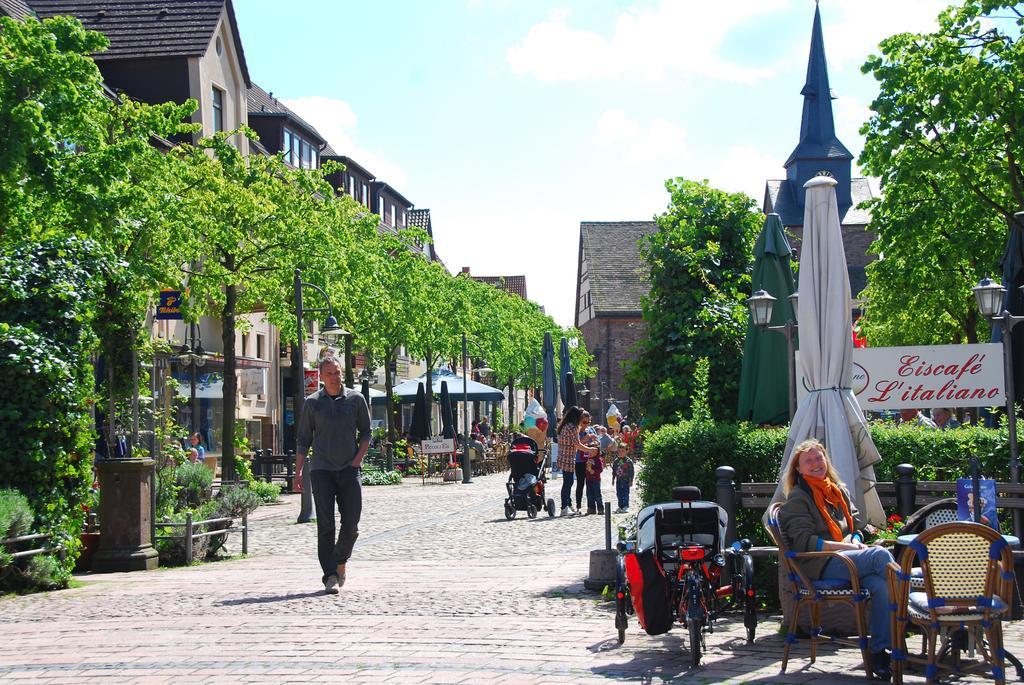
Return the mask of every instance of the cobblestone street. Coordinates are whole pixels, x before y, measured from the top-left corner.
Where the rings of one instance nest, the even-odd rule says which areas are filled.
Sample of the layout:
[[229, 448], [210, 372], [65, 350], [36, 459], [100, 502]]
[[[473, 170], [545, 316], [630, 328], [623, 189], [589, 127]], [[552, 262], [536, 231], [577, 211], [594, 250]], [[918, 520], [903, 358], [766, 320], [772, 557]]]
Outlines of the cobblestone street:
[[[782, 646], [777, 619], [762, 617], [755, 645], [744, 645], [742, 624], [727, 622], [709, 638], [704, 667], [690, 671], [682, 630], [658, 637], [646, 636], [632, 618], [625, 645], [617, 646], [611, 604], [584, 590], [589, 550], [603, 546], [603, 524], [600, 516], [504, 520], [504, 474], [477, 478], [472, 485], [422, 485], [412, 480], [401, 486], [365, 488], [361, 535], [340, 596], [324, 596], [315, 554], [315, 525], [296, 525], [298, 497], [256, 511], [249, 558], [143, 573], [79, 577], [82, 586], [65, 591], [0, 600], [0, 681], [125, 683], [290, 682], [514, 683], [661, 682], [678, 678], [697, 683], [742, 682], [865, 682], [856, 670], [859, 655], [849, 648], [837, 654], [826, 649], [813, 667], [797, 646], [787, 675], [779, 676]], [[1008, 630], [1008, 648], [1021, 654], [1021, 630], [1012, 625]], [[556, 495], [561, 481], [552, 482], [548, 493]], [[605, 500], [613, 494], [605, 482]]]

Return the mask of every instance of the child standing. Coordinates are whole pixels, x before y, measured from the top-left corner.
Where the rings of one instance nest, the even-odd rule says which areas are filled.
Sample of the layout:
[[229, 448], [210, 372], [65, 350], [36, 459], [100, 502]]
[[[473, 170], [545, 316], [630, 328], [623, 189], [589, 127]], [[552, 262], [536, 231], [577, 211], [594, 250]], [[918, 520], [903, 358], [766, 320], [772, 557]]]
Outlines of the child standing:
[[618, 508], [615, 513], [624, 513], [628, 511], [630, 489], [633, 483], [635, 473], [634, 462], [628, 453], [624, 451], [615, 457], [612, 466], [612, 482], [615, 487], [618, 504]]
[[590, 456], [586, 459], [585, 466], [586, 494], [587, 498], [587, 513], [592, 514], [601, 513], [604, 509], [601, 492], [601, 475], [605, 467], [605, 462], [599, 452]]

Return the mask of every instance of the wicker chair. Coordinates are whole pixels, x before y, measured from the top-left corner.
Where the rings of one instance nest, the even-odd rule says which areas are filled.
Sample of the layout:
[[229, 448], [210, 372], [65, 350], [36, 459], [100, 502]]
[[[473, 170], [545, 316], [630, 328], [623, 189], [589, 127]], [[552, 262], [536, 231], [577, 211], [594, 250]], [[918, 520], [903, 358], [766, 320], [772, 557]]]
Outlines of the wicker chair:
[[[778, 520], [778, 513], [783, 503], [773, 503], [768, 512], [768, 530], [779, 549], [780, 562], [788, 579], [788, 587], [780, 588], [793, 594], [795, 602], [786, 636], [781, 671], [786, 672], [791, 646], [798, 641], [796, 634], [800, 611], [804, 606], [808, 607], [811, 619], [810, 652], [810, 662], [815, 663], [817, 644], [837, 642], [860, 648], [862, 660], [868, 679], [874, 680], [871, 654], [868, 646], [866, 601], [871, 597], [869, 591], [860, 587], [855, 567], [852, 561], [833, 551], [804, 552], [798, 553], [790, 550]], [[854, 612], [858, 634], [858, 641], [821, 636], [820, 610], [824, 603], [847, 603]], [[811, 581], [796, 562], [801, 559], [808, 559], [822, 557], [836, 558], [848, 565], [852, 581], [826, 580]]]
[[[991, 664], [993, 677], [997, 683], [1005, 683], [1001, 617], [1008, 612], [1014, 574], [1011, 548], [999, 533], [986, 525], [970, 522], [955, 522], [931, 527], [920, 533], [901, 556], [898, 570], [890, 568], [889, 583], [893, 606], [892, 621], [894, 682], [901, 683], [904, 662], [924, 663], [927, 682], [936, 683], [939, 669], [954, 671], [968, 670], [987, 663]], [[969, 630], [981, 639], [976, 640], [985, 661], [965, 666], [957, 662], [953, 666], [939, 662], [936, 646], [939, 634], [948, 634], [953, 629]], [[922, 656], [908, 654], [906, 646], [906, 627], [908, 623], [922, 630], [924, 647]], [[924, 592], [914, 591], [911, 572], [916, 561], [920, 564], [924, 580]]]

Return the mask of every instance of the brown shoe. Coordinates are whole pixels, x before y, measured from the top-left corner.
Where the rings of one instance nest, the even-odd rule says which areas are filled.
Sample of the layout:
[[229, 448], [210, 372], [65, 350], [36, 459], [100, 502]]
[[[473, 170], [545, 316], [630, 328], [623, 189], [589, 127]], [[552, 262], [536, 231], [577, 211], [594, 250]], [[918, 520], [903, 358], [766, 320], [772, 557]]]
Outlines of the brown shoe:
[[344, 586], [346, 579], [346, 564], [340, 564], [337, 566], [337, 570], [338, 588]]

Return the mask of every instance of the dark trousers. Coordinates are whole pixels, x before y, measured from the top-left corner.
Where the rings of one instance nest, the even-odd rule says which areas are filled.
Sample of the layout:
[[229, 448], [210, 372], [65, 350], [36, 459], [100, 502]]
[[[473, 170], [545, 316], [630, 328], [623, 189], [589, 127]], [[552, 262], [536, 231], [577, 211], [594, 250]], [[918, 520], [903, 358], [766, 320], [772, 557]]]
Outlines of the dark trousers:
[[616, 493], [619, 507], [626, 510], [629, 506], [629, 500], [630, 486], [629, 482], [619, 478], [616, 482]]
[[561, 508], [565, 509], [570, 506], [572, 495], [572, 488], [575, 476], [574, 472], [570, 471], [563, 471], [562, 474], [561, 501]]
[[604, 507], [602, 499], [601, 488], [601, 480], [591, 481], [586, 481], [587, 507], [588, 513], [601, 513]]
[[[358, 535], [358, 526], [361, 515], [361, 483], [358, 469], [348, 468], [341, 471], [314, 470], [309, 473], [317, 521], [318, 558], [323, 572], [323, 580], [336, 573], [338, 564], [346, 563], [349, 559]], [[340, 526], [335, 539], [335, 502], [340, 512]]]
[[575, 467], [576, 488], [575, 493], [576, 509], [579, 511], [582, 505], [584, 489], [585, 489], [586, 462], [576, 462]]

